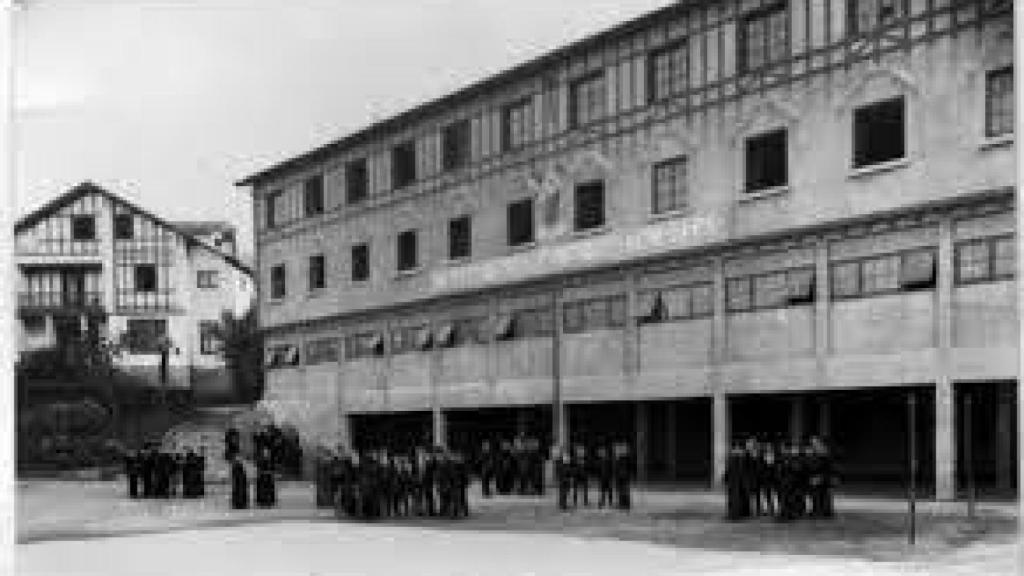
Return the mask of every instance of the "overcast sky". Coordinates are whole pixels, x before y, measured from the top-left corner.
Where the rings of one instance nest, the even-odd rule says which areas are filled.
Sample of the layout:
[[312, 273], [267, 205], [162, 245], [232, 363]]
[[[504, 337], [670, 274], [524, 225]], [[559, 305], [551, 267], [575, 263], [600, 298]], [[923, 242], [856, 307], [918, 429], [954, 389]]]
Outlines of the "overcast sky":
[[257, 170], [574, 40], [671, 2], [658, 0], [26, 0], [14, 19], [16, 154], [18, 212], [21, 216], [83, 180], [91, 180], [169, 219], [225, 219], [239, 225], [243, 242], [251, 242], [249, 197], [232, 182]]

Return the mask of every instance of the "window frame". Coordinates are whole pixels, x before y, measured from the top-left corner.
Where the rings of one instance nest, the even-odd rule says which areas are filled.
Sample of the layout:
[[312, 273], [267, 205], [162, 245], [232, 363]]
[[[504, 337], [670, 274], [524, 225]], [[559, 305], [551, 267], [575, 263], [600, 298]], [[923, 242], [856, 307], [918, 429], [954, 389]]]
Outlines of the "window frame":
[[[829, 274], [829, 295], [830, 301], [838, 301], [889, 295], [900, 293], [910, 293], [936, 290], [938, 285], [938, 247], [926, 245], [838, 260], [830, 260], [828, 264]], [[933, 276], [930, 287], [910, 286], [904, 286], [904, 255], [926, 251], [933, 252]], [[867, 262], [886, 259], [895, 258], [898, 264], [895, 271], [896, 281], [894, 288], [878, 289], [869, 291], [865, 290], [864, 267]], [[852, 266], [857, 265], [857, 290], [855, 294], [836, 295], [834, 279], [834, 269], [840, 266]]]
[[399, 273], [416, 271], [420, 266], [419, 255], [419, 246], [417, 229], [408, 229], [398, 233], [396, 237], [396, 269]]
[[266, 229], [271, 230], [280, 226], [282, 222], [278, 220], [277, 208], [278, 200], [284, 196], [284, 190], [278, 189], [267, 193], [265, 197], [264, 224]]
[[[1004, 272], [996, 270], [997, 256], [997, 244], [1008, 240], [1016, 246], [1016, 237], [1012, 234], [1000, 234], [996, 235], [957, 241], [954, 245], [954, 285], [959, 286], [968, 286], [974, 284], [1011, 280], [1016, 277], [1016, 258], [1014, 272]], [[986, 247], [986, 273], [982, 276], [964, 279], [961, 263], [963, 258], [962, 249], [973, 245], [981, 245]]]
[[408, 139], [392, 146], [390, 155], [391, 163], [391, 188], [396, 191], [406, 188], [416, 183], [419, 178], [417, 152], [415, 139]]
[[326, 258], [324, 253], [309, 255], [307, 262], [307, 287], [309, 292], [314, 292], [322, 290], [326, 288]]
[[271, 266], [270, 271], [270, 291], [269, 296], [271, 300], [283, 300], [287, 295], [287, 272], [285, 263], [282, 263]]
[[344, 168], [345, 186], [346, 205], [358, 205], [368, 200], [370, 193], [370, 179], [369, 162], [368, 158], [364, 157], [347, 161]]
[[[874, 167], [890, 163], [908, 160], [908, 102], [906, 97], [901, 94], [895, 96], [868, 103], [858, 106], [852, 110], [851, 118], [852, 126], [852, 143], [851, 166], [853, 170], [869, 170]], [[878, 134], [868, 135], [862, 131], [862, 121], [866, 121], [868, 125], [863, 128], [869, 132], [871, 128], [880, 129], [879, 125], [871, 121], [877, 122], [877, 118], [864, 118], [863, 116], [897, 103], [900, 108], [901, 130], [901, 154], [897, 156], [875, 159], [868, 157], [869, 153], [861, 153], [861, 145], [868, 147]], [[867, 138], [868, 142], [862, 142], [861, 137]]]
[[[159, 268], [156, 264], [150, 263], [133, 264], [133, 291], [137, 293], [155, 293], [159, 291]], [[147, 278], [143, 273], [145, 271], [151, 271], [151, 279]]]
[[[908, 13], [908, 3], [904, 0], [893, 0], [896, 10], [892, 17], [883, 19], [881, 12], [881, 3], [886, 0], [846, 0], [846, 24], [847, 34], [852, 37], [860, 37], [893, 25], [906, 17]], [[874, 9], [870, 15], [872, 21], [866, 27], [862, 27], [859, 19], [861, 3], [869, 1]]]
[[[449, 261], [456, 261], [467, 260], [472, 257], [472, 220], [470, 215], [463, 215], [449, 219], [448, 228], [448, 257]], [[458, 237], [456, 233], [464, 225], [464, 231], [458, 233], [466, 235], [464, 238]]]
[[[573, 228], [575, 232], [584, 232], [601, 229], [608, 225], [608, 219], [606, 197], [606, 182], [600, 179], [578, 183], [574, 186], [573, 201]], [[585, 211], [584, 201], [594, 192], [598, 192], [599, 206], [600, 218], [590, 221], [583, 219], [598, 209], [594, 207]]]
[[203, 270], [196, 270], [196, 287], [200, 289], [216, 289], [218, 286], [218, 270], [203, 269]]
[[70, 217], [71, 223], [71, 240], [78, 242], [97, 241], [96, 218], [95, 214], [75, 214]]
[[[689, 91], [690, 87], [690, 77], [691, 73], [689, 44], [687, 38], [682, 38], [670, 42], [663, 46], [651, 50], [648, 55], [647, 62], [647, 96], [648, 104], [653, 104], [671, 99]], [[658, 58], [669, 56], [669, 76], [667, 84], [671, 87], [667, 94], [658, 94], [659, 79], [658, 74]], [[678, 72], [675, 67], [676, 60], [669, 55], [680, 50], [683, 54], [684, 69], [682, 73], [682, 87], [676, 86], [676, 81]]]
[[[576, 129], [597, 123], [608, 116], [607, 108], [608, 104], [605, 70], [595, 70], [569, 81], [569, 129]], [[581, 108], [580, 98], [586, 94], [585, 89], [592, 88], [593, 83], [599, 85], [597, 109], [592, 117], [590, 108]], [[587, 110], [587, 115], [581, 118], [581, 110]], [[587, 104], [595, 104], [588, 100]]]
[[[515, 247], [528, 246], [536, 242], [536, 226], [535, 203], [533, 197], [525, 197], [511, 202], [507, 205], [506, 214], [506, 240], [509, 247]], [[513, 225], [516, 214], [524, 217], [528, 217], [528, 235], [524, 234], [522, 239], [518, 241], [513, 235], [515, 228]], [[520, 215], [518, 211], [522, 211]]]
[[324, 179], [322, 174], [318, 174], [307, 178], [303, 181], [303, 206], [304, 216], [309, 218], [324, 214], [325, 210], [325, 200]]
[[204, 320], [200, 320], [198, 326], [199, 329], [200, 355], [215, 355], [220, 354], [223, 349], [223, 340], [220, 335], [220, 324], [218, 321]]
[[[789, 127], [784, 126], [748, 135], [744, 140], [744, 152], [743, 163], [744, 173], [743, 192], [750, 197], [767, 191], [786, 188], [790, 185], [790, 148]], [[782, 165], [783, 178], [781, 183], [770, 182], [761, 183], [768, 179], [763, 175], [769, 171], [762, 166], [761, 171], [761, 182], [754, 182], [751, 177], [752, 147], [759, 143], [766, 147], [765, 141], [781, 136], [783, 140]], [[762, 158], [762, 164], [767, 165]]]
[[[653, 164], [651, 168], [651, 214], [656, 215], [671, 214], [688, 210], [689, 187], [690, 175], [689, 156], [684, 154], [662, 160]], [[658, 201], [659, 197], [658, 178], [659, 170], [680, 165], [683, 167], [682, 190], [681, 195], [678, 189], [679, 178], [677, 173], [673, 175], [674, 188], [671, 195], [673, 199], [672, 205], [667, 207], [660, 207]]]
[[350, 249], [350, 278], [351, 282], [365, 282], [369, 281], [371, 274], [370, 251], [370, 242], [364, 242], [352, 245]]
[[[793, 266], [750, 274], [744, 274], [726, 277], [726, 313], [740, 313], [806, 306], [814, 306], [818, 298], [816, 287], [817, 270], [813, 264]], [[778, 275], [783, 276], [782, 290], [785, 295], [777, 302], [761, 303], [758, 298], [758, 281]], [[798, 298], [792, 291], [794, 275], [810, 273], [809, 294], [802, 298]], [[741, 307], [734, 305], [732, 297], [733, 286], [744, 286], [747, 295], [745, 306]]]
[[[984, 109], [985, 119], [984, 134], [987, 139], [1005, 138], [1015, 133], [1016, 114], [1015, 103], [1015, 73], [1013, 64], [985, 71], [985, 104]], [[1005, 75], [1009, 75], [1009, 95], [1001, 95], [1009, 98], [1009, 127], [994, 126], [993, 103], [997, 100], [992, 91], [993, 82]], [[1002, 131], [996, 131], [1002, 127]]]
[[450, 123], [443, 127], [441, 131], [441, 166], [442, 172], [456, 171], [469, 166], [472, 162], [472, 134], [471, 123], [469, 119], [461, 119]]
[[[536, 136], [534, 99], [531, 95], [507, 104], [501, 108], [501, 144], [503, 152], [510, 152], [521, 149], [531, 143]], [[515, 141], [513, 129], [516, 112], [526, 110], [523, 116], [522, 125], [522, 141]]]
[[[737, 22], [738, 30], [739, 49], [737, 53], [737, 71], [741, 74], [758, 72], [767, 68], [777, 65], [791, 57], [792, 47], [792, 18], [788, 0], [777, 0], [748, 12], [740, 17]], [[751, 41], [749, 28], [753, 22], [764, 18], [767, 31], [764, 37], [763, 45], [759, 47], [767, 53], [762, 56], [760, 65], [752, 66], [750, 62], [749, 48]], [[772, 59], [771, 50], [772, 46], [770, 30], [772, 17], [780, 13], [785, 22], [786, 33], [785, 38], [784, 54], [776, 59]]]
[[126, 212], [122, 212], [114, 214], [113, 223], [113, 236], [115, 240], [132, 240], [135, 238], [134, 229], [134, 214]]

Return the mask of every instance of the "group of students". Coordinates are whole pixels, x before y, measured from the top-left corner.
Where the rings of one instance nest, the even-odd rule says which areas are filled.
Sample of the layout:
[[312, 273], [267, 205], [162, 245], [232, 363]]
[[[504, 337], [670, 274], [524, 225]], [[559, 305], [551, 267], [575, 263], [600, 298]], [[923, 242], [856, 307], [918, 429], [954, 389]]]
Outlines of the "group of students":
[[198, 454], [191, 448], [186, 449], [184, 453], [163, 451], [154, 444], [150, 443], [140, 450], [131, 450], [124, 454], [124, 466], [128, 487], [129, 498], [166, 498], [175, 497], [180, 493], [183, 498], [196, 498], [203, 497], [205, 493], [205, 456], [201, 448]]
[[834, 517], [833, 489], [837, 482], [837, 476], [832, 456], [825, 442], [820, 437], [812, 437], [808, 443], [786, 442], [762, 442], [750, 437], [745, 443], [735, 442], [728, 456], [724, 478], [727, 500], [727, 519], [740, 520], [756, 516], [770, 516], [779, 521], [789, 521], [801, 517], [830, 518]]
[[[257, 507], [266, 508], [275, 506], [277, 502], [275, 475], [275, 462], [270, 450], [264, 447], [258, 451], [255, 460], [256, 473], [255, 486], [255, 503]], [[249, 507], [250, 495], [250, 484], [246, 467], [240, 455], [236, 453], [231, 453], [231, 505], [233, 509], [245, 509]]]
[[436, 516], [454, 519], [467, 517], [469, 513], [468, 488], [470, 481], [469, 465], [461, 453], [437, 447], [416, 447], [410, 450], [392, 452], [386, 449], [351, 452], [341, 449], [334, 452], [325, 451], [318, 456], [316, 466], [316, 506], [321, 507], [333, 507], [338, 516], [369, 520], [385, 517]]
[[480, 480], [483, 497], [488, 498], [495, 492], [500, 495], [543, 495], [545, 491], [544, 473], [545, 455], [540, 442], [537, 438], [518, 436], [511, 440], [505, 439], [493, 443], [489, 440], [482, 441], [474, 460], [474, 471]]
[[572, 507], [577, 507], [581, 499], [584, 506], [590, 506], [589, 491], [591, 479], [595, 479], [598, 490], [598, 507], [614, 507], [624, 510], [631, 509], [631, 493], [630, 486], [635, 467], [627, 442], [619, 442], [609, 446], [603, 445], [596, 447], [593, 453], [593, 457], [589, 456], [585, 446], [577, 444], [573, 446], [571, 451], [561, 451], [557, 453], [555, 461], [555, 473], [558, 489], [558, 504], [560, 509], [565, 510], [570, 507], [570, 492]]

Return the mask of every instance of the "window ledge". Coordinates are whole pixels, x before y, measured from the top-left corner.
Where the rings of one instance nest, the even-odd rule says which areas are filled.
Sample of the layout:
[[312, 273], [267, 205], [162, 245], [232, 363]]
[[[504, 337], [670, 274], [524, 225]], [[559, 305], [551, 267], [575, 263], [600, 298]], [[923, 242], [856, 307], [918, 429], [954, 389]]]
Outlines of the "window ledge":
[[532, 241], [524, 243], [515, 245], [509, 247], [511, 253], [515, 253], [528, 251], [536, 248], [538, 244], [536, 241]]
[[987, 150], [1011, 146], [1014, 144], [1015, 138], [1013, 133], [998, 135], [1000, 136], [986, 137], [979, 146], [979, 150]]
[[442, 260], [441, 264], [445, 266], [452, 267], [465, 265], [471, 263], [471, 256], [466, 257], [451, 259]]
[[900, 169], [907, 166], [911, 163], [907, 157], [879, 163], [857, 168], [852, 168], [847, 178], [855, 179], [872, 175]]
[[576, 239], [580, 239], [605, 234], [611, 231], [611, 227], [607, 224], [581, 230], [574, 230], [570, 235], [571, 238]]
[[649, 223], [653, 223], [668, 220], [687, 217], [692, 215], [692, 211], [686, 207], [682, 209], [672, 210], [648, 215], [647, 220]]
[[320, 297], [326, 293], [326, 287], [322, 288], [318, 288], [310, 289], [307, 293], [307, 298], [311, 299]]
[[424, 272], [424, 268], [421, 266], [415, 268], [404, 270], [397, 271], [395, 275], [395, 279], [401, 279], [416, 276]]
[[739, 199], [739, 203], [751, 202], [770, 197], [772, 197], [789, 193], [790, 189], [789, 185], [784, 185], [752, 192], [741, 191]]
[[267, 304], [273, 306], [278, 306], [284, 304], [285, 300], [285, 298], [269, 298], [271, 299], [267, 300]]

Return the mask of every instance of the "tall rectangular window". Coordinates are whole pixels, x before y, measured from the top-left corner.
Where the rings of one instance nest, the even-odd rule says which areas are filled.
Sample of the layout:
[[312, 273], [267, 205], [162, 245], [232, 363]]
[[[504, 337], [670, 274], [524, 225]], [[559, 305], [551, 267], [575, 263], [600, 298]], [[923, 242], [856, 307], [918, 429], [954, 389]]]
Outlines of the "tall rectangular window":
[[303, 190], [304, 212], [306, 217], [315, 216], [324, 213], [324, 198], [323, 177], [318, 175], [307, 179], [303, 182]]
[[777, 2], [749, 14], [742, 19], [740, 33], [739, 67], [741, 71], [753, 71], [782, 60], [788, 55], [789, 37], [788, 31], [789, 17], [786, 2]]
[[134, 278], [135, 282], [134, 286], [136, 292], [157, 292], [157, 269], [156, 265], [150, 264], [141, 264], [134, 267]]
[[416, 149], [414, 140], [401, 143], [392, 148], [391, 156], [392, 164], [392, 188], [396, 190], [412, 184], [417, 178], [417, 172]]
[[217, 288], [218, 282], [218, 275], [216, 270], [197, 270], [197, 287], [201, 289], [212, 289]]
[[532, 97], [528, 97], [502, 108], [502, 147], [504, 151], [517, 150], [534, 139], [534, 109]]
[[449, 259], [454, 260], [465, 259], [471, 257], [471, 220], [469, 216], [463, 216], [449, 220]]
[[746, 173], [745, 188], [747, 192], [756, 192], [786, 185], [788, 181], [788, 152], [787, 133], [784, 128], [746, 139], [745, 161]]
[[415, 230], [407, 230], [399, 234], [397, 240], [397, 269], [400, 271], [406, 271], [415, 269], [418, 265], [418, 257], [417, 234]]
[[213, 355], [221, 352], [223, 345], [220, 332], [220, 326], [218, 321], [199, 321], [200, 343], [200, 353], [204, 355]]
[[511, 246], [518, 246], [534, 242], [534, 209], [532, 197], [509, 204], [507, 215], [507, 228], [508, 244]]
[[134, 238], [134, 216], [129, 213], [119, 213], [114, 216], [114, 238], [118, 240], [129, 240]]
[[1007, 67], [997, 70], [991, 71], [986, 74], [986, 97], [985, 118], [986, 122], [985, 131], [987, 137], [995, 137], [1014, 132], [1014, 88], [1013, 67]]
[[655, 102], [683, 93], [689, 88], [689, 54], [687, 42], [683, 41], [657, 50], [651, 53], [648, 62], [648, 92], [650, 101]]
[[167, 340], [167, 321], [163, 319], [127, 319], [127, 329], [124, 336], [129, 352], [135, 354], [161, 353], [161, 344]]
[[355, 245], [351, 248], [351, 279], [355, 282], [360, 282], [368, 280], [370, 275], [370, 261], [369, 244], [364, 243]]
[[890, 23], [904, 16], [906, 8], [904, 0], [847, 0], [847, 18], [850, 35], [858, 35], [867, 33], [879, 27]]
[[323, 289], [326, 283], [325, 274], [325, 256], [321, 254], [309, 256], [308, 267], [308, 289], [311, 291]]
[[366, 200], [369, 193], [369, 175], [367, 159], [363, 158], [348, 162], [345, 167], [346, 201], [349, 204], [357, 204]]
[[469, 120], [460, 120], [445, 127], [442, 131], [442, 170], [447, 171], [459, 169], [469, 164], [471, 157], [471, 126]]
[[858, 108], [854, 112], [854, 167], [859, 168], [904, 158], [906, 153], [905, 136], [905, 101], [902, 96]]
[[267, 194], [265, 198], [265, 227], [270, 230], [279, 224], [278, 204], [283, 196], [284, 192], [280, 190], [276, 190]]
[[570, 92], [570, 126], [574, 128], [586, 125], [602, 118], [605, 114], [606, 98], [606, 89], [604, 76], [603, 72], [596, 72], [573, 81], [569, 86]]
[[271, 278], [270, 295], [272, 299], [277, 299], [284, 298], [286, 294], [286, 271], [284, 263], [271, 267]]
[[574, 227], [578, 231], [601, 227], [605, 224], [605, 193], [603, 180], [576, 185], [574, 201]]
[[682, 210], [687, 207], [688, 187], [688, 158], [684, 156], [662, 162], [653, 166], [652, 183], [652, 212], [656, 214]]
[[71, 217], [72, 231], [72, 239], [78, 241], [96, 240], [95, 216], [91, 215], [77, 215]]

